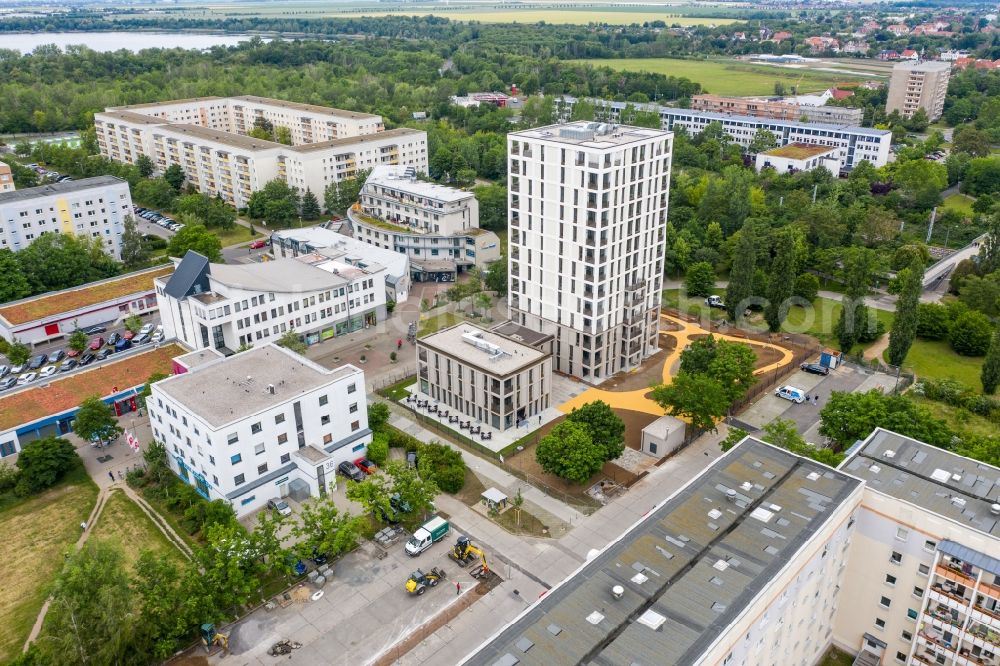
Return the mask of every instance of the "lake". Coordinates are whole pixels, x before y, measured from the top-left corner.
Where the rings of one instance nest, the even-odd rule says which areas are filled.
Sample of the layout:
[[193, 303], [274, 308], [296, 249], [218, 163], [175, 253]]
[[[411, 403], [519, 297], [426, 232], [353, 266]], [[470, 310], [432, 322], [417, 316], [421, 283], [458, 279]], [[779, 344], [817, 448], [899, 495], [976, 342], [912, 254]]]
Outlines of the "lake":
[[55, 44], [60, 47], [71, 45], [84, 45], [93, 50], [103, 52], [123, 49], [137, 51], [147, 48], [168, 48], [205, 49], [216, 45], [231, 46], [250, 39], [250, 35], [194, 34], [146, 32], [107, 32], [43, 33], [0, 33], [0, 48], [12, 49], [28, 54], [40, 45]]

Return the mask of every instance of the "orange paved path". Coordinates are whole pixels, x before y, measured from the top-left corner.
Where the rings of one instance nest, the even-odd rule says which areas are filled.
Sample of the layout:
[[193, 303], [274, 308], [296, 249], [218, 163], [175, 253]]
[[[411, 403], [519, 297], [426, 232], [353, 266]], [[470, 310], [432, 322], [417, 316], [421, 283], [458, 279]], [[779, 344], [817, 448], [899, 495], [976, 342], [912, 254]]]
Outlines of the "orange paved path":
[[[678, 331], [661, 331], [659, 335], [666, 335], [674, 337], [677, 343], [664, 362], [662, 378], [663, 383], [669, 383], [672, 377], [671, 369], [678, 360], [682, 351], [691, 340], [692, 336], [711, 334], [717, 338], [745, 343], [775, 350], [781, 354], [782, 358], [774, 363], [762, 367], [754, 371], [754, 375], [761, 375], [786, 365], [791, 362], [793, 355], [791, 351], [781, 346], [708, 331], [697, 325], [662, 313], [661, 318], [682, 328]], [[613, 408], [636, 411], [660, 416], [664, 414], [664, 409], [645, 395], [651, 390], [647, 388], [637, 390], [616, 392], [592, 386], [557, 408], [567, 414], [574, 408], [595, 400], [602, 400]]]

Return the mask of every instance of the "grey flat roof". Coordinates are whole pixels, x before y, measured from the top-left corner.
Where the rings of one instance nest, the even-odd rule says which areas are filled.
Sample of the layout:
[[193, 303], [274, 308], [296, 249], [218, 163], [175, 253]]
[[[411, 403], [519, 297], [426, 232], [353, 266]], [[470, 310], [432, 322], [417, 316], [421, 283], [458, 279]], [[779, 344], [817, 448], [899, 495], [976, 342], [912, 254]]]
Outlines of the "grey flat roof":
[[[831, 516], [835, 509], [861, 487], [860, 481], [809, 459], [801, 458], [751, 438], [746, 438], [517, 618], [466, 660], [467, 664], [490, 666], [504, 663], [530, 665], [600, 664], [661, 666], [694, 663], [740, 615], [750, 609], [755, 599]], [[616, 584], [625, 590], [618, 600], [610, 592]], [[726, 500], [729, 490], [736, 491], [735, 501]]]
[[[470, 365], [488, 373], [500, 376], [507, 375], [546, 358], [548, 354], [469, 323], [464, 322], [420, 338], [417, 343], [454, 358], [465, 365]], [[488, 345], [492, 345], [503, 353], [496, 354], [473, 345], [464, 338], [465, 334], [472, 334]]]
[[[180, 403], [211, 426], [217, 428], [294, 399], [305, 393], [351, 375], [363, 376], [361, 370], [349, 364], [329, 371], [296, 353], [273, 344], [269, 344], [195, 367], [187, 373], [174, 376], [157, 383], [156, 387], [166, 395]], [[268, 384], [276, 387], [273, 395], [268, 390]]]
[[295, 293], [325, 289], [343, 286], [350, 282], [345, 277], [322, 269], [294, 258], [282, 258], [272, 261], [249, 264], [210, 264], [210, 278], [230, 287], [263, 292]]
[[82, 191], [94, 188], [116, 185], [127, 185], [126, 181], [113, 176], [99, 176], [77, 180], [67, 181], [7, 192], [0, 193], [0, 204], [24, 201], [46, 196], [61, 195]]
[[[651, 139], [669, 137], [671, 132], [659, 129], [644, 128], [626, 125], [613, 125], [613, 130], [607, 133], [594, 135], [592, 131], [600, 127], [608, 127], [612, 125], [589, 121], [577, 121], [568, 123], [545, 126], [509, 133], [512, 138], [528, 138], [597, 149], [609, 149]], [[585, 136], [588, 131], [592, 132], [590, 136]]]
[[169, 124], [165, 119], [126, 110], [111, 110], [95, 114], [96, 119], [105, 118], [116, 119], [136, 124], [151, 125], [158, 125]]
[[107, 111], [122, 109], [137, 109], [152, 108], [193, 102], [216, 101], [224, 100], [228, 98], [214, 96], [208, 96], [204, 97], [188, 98], [136, 104], [117, 107], [108, 107]]
[[525, 344], [532, 347], [536, 347], [540, 344], [552, 340], [554, 336], [551, 334], [541, 332], [519, 324], [513, 321], [509, 320], [493, 326], [490, 330], [519, 343]]
[[290, 151], [305, 153], [332, 148], [355, 145], [381, 140], [394, 139], [410, 135], [423, 134], [423, 131], [406, 128], [399, 128], [375, 133], [338, 139], [296, 146], [281, 146]]
[[263, 97], [249, 95], [227, 98], [236, 101], [242, 101], [266, 105], [330, 115], [355, 119], [366, 119], [381, 118], [378, 115], [352, 111], [336, 108]]
[[474, 193], [442, 185], [417, 179], [414, 167], [402, 165], [377, 165], [372, 170], [365, 183], [366, 187], [370, 185], [390, 188], [442, 202], [453, 203], [474, 198]]
[[944, 450], [897, 433], [879, 428], [874, 431], [864, 443], [853, 447], [848, 458], [839, 466], [841, 470], [865, 480], [870, 488], [916, 505], [969, 527], [996, 536], [1000, 536], [1000, 516], [991, 515], [991, 504], [1000, 502], [1000, 469]]
[[160, 131], [170, 134], [181, 135], [181, 137], [172, 137], [182, 141], [185, 135], [196, 139], [215, 141], [232, 147], [250, 150], [263, 150], [289, 148], [283, 144], [257, 138], [191, 124], [168, 123], [160, 125]]

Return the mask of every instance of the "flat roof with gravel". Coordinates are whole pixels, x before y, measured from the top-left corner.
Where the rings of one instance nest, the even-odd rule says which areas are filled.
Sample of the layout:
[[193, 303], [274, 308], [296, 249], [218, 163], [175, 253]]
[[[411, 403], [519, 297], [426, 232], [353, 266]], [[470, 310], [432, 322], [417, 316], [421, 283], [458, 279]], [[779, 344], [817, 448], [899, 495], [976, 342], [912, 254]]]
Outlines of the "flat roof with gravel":
[[425, 346], [453, 358], [461, 364], [474, 367], [489, 374], [500, 376], [508, 375], [544, 359], [548, 354], [469, 323], [461, 323], [425, 336], [418, 340], [418, 345]]

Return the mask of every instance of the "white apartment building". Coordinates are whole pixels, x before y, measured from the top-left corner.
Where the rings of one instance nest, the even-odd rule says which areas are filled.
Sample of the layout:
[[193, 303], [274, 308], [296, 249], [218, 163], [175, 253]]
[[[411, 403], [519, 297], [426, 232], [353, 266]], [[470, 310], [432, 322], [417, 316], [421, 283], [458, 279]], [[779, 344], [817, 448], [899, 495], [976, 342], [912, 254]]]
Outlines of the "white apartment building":
[[321, 226], [275, 231], [270, 238], [271, 253], [275, 257], [296, 257], [307, 254], [318, 255], [362, 268], [372, 264], [378, 264], [385, 268], [386, 299], [391, 300], [398, 304], [407, 301], [411, 287], [410, 266], [408, 255], [370, 244]]
[[838, 610], [838, 590], [847, 576], [844, 566], [853, 529], [852, 516], [862, 493], [862, 481], [753, 439], [746, 439], [713, 463], [505, 626], [462, 662], [470, 666], [610, 664], [764, 666], [814, 666], [830, 644], [833, 619]]
[[404, 254], [410, 258], [413, 279], [417, 281], [449, 279], [453, 281], [459, 272], [473, 266], [482, 267], [501, 258], [499, 239], [495, 233], [479, 228], [478, 202], [473, 193], [419, 180], [416, 168], [398, 165], [374, 168], [361, 191], [357, 207], [348, 213], [355, 238], [370, 244]]
[[921, 108], [925, 112], [932, 123], [942, 115], [952, 66], [949, 62], [936, 61], [909, 61], [897, 63], [893, 68], [890, 78], [886, 108], [887, 112], [897, 111], [905, 118], [909, 118]]
[[822, 167], [835, 174], [839, 171], [839, 162], [836, 155], [836, 149], [812, 144], [788, 144], [783, 146], [758, 153], [755, 157], [755, 167], [758, 172], [765, 168], [771, 168], [780, 174], [802, 171], [807, 171]]
[[111, 176], [101, 176], [0, 193], [0, 247], [16, 251], [24, 248], [45, 233], [60, 233], [99, 239], [105, 251], [116, 259], [120, 258], [121, 240], [125, 218], [132, 214], [132, 202], [128, 182]]
[[658, 350], [659, 313], [671, 165], [672, 133], [659, 130], [583, 122], [576, 122], [510, 133], [508, 137], [509, 173], [509, 318], [523, 326], [554, 335], [554, 369], [596, 384], [617, 373], [632, 369]]
[[[405, 164], [426, 172], [426, 133], [404, 128], [385, 131], [381, 116], [248, 96], [229, 98], [208, 98], [110, 108], [94, 116], [101, 155], [119, 161], [134, 164], [141, 154], [150, 157], [158, 174], [174, 163], [183, 168], [188, 182], [202, 192], [219, 196], [237, 207], [245, 206], [251, 194], [277, 177], [303, 192], [310, 189], [320, 197], [328, 184], [355, 176], [358, 170], [385, 164]], [[248, 136], [258, 120], [289, 129], [292, 146]]]
[[268, 500], [291, 495], [300, 500], [310, 496], [320, 496], [336, 488], [336, 468], [339, 463], [364, 456], [372, 435], [368, 425], [364, 373], [350, 364], [330, 370], [278, 345], [269, 344], [224, 359], [213, 353], [197, 352], [187, 355], [200, 357], [194, 362], [178, 365], [184, 372], [155, 383], [147, 405], [154, 437], [166, 446], [171, 469], [207, 499], [229, 501], [239, 518], [265, 506]]
[[11, 168], [6, 163], [0, 162], [0, 193], [15, 191], [15, 186]]
[[[805, 123], [734, 114], [692, 110], [649, 104], [630, 104], [636, 108], [659, 113], [663, 130], [675, 131], [682, 128], [690, 134], [699, 134], [712, 122], [720, 123], [733, 142], [748, 149], [759, 129], [767, 129], [775, 135], [779, 146], [795, 143], [806, 143], [836, 148], [841, 169], [851, 169], [863, 160], [871, 163], [877, 167], [885, 166], [889, 161], [891, 142], [891, 131], [847, 125], [813, 122]], [[603, 100], [590, 100], [600, 106], [600, 113], [615, 122], [628, 103]], [[563, 96], [559, 101], [561, 113], [568, 115], [577, 99]]]
[[228, 355], [242, 347], [265, 345], [294, 329], [308, 345], [375, 325], [386, 317], [383, 267], [373, 264], [361, 268], [316, 254], [253, 264], [212, 264], [202, 255], [189, 250], [171, 276], [155, 280], [156, 297], [163, 327], [167, 338], [175, 337], [192, 349], [212, 348]]
[[501, 431], [510, 430], [549, 407], [552, 375], [551, 354], [543, 348], [549, 336], [540, 336], [536, 345], [523, 344], [501, 333], [506, 323], [492, 330], [487, 330], [469, 323], [462, 323], [419, 338], [417, 344], [418, 384], [421, 393], [467, 417]]

